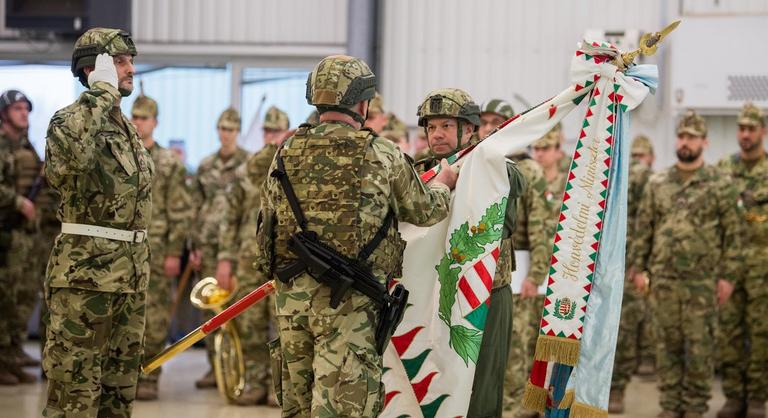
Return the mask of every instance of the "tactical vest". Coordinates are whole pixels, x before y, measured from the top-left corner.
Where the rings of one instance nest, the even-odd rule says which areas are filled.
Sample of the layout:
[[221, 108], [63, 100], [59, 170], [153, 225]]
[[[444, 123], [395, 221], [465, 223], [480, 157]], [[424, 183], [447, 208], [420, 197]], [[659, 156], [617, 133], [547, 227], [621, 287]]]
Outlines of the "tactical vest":
[[[286, 175], [292, 184], [298, 201], [307, 219], [308, 230], [317, 233], [320, 240], [350, 258], [356, 258], [362, 249], [375, 235], [385, 219], [377, 219], [375, 224], [361, 217], [362, 209], [361, 185], [366, 154], [376, 137], [369, 130], [343, 131], [346, 135], [325, 135], [309, 125], [302, 125], [293, 137], [288, 140], [280, 151], [284, 163]], [[367, 260], [378, 278], [382, 275], [387, 279], [401, 276], [402, 256], [405, 244], [400, 238], [396, 222], [392, 222], [386, 236]], [[274, 265], [276, 269], [283, 268], [296, 258], [288, 249], [289, 236], [299, 229], [288, 201], [282, 191], [274, 196], [277, 222], [274, 249], [275, 258]]]
[[39, 175], [42, 164], [36, 152], [29, 144], [25, 141], [13, 150], [15, 164], [18, 175], [16, 179], [16, 190], [19, 195], [26, 195]]

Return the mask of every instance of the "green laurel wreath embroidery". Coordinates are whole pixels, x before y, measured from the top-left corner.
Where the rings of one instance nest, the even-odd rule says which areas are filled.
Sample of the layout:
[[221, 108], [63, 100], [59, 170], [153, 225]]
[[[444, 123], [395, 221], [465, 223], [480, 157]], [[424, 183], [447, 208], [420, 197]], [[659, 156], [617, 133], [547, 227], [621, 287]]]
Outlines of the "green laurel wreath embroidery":
[[569, 320], [574, 318], [577, 306], [575, 302], [567, 298], [565, 298], [569, 303], [570, 309], [566, 315], [562, 315], [560, 312], [560, 308], [562, 304], [562, 299], [556, 299], [555, 306], [553, 314], [556, 318], [563, 320]]
[[449, 240], [451, 251], [444, 254], [436, 268], [439, 276], [440, 291], [438, 317], [450, 328], [449, 340], [451, 348], [463, 359], [466, 366], [470, 360], [476, 365], [482, 338], [482, 331], [474, 329], [461, 325], [453, 325], [451, 319], [451, 313], [456, 300], [459, 276], [461, 270], [460, 266], [473, 261], [483, 254], [485, 245], [498, 241], [501, 237], [505, 217], [507, 197], [504, 197], [501, 202], [494, 204], [487, 208], [477, 225], [470, 227], [466, 222], [453, 231]]

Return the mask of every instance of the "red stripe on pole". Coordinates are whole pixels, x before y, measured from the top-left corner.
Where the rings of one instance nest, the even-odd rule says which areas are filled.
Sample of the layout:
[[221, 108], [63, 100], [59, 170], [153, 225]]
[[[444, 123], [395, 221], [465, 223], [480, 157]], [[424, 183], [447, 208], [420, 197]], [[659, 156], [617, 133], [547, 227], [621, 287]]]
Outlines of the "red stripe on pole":
[[274, 281], [269, 281], [253, 291], [202, 325], [202, 330], [206, 335], [222, 326], [228, 321], [236, 317], [252, 305], [262, 300], [274, 292]]
[[466, 298], [473, 310], [479, 306], [480, 302], [466, 279], [463, 275], [459, 282], [459, 288], [464, 296]]

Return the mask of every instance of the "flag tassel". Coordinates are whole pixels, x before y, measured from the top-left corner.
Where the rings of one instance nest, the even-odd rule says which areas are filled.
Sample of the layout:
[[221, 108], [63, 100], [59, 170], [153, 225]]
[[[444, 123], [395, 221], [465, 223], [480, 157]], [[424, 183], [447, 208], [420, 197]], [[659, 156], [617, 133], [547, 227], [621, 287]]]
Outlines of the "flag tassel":
[[555, 362], [571, 366], [575, 366], [578, 361], [580, 352], [580, 341], [568, 338], [556, 337], [545, 335], [540, 335], [537, 340], [535, 355], [535, 360]]
[[570, 418], [608, 418], [608, 411], [598, 408], [582, 403], [574, 402], [571, 408]]
[[546, 411], [545, 410], [548, 395], [546, 389], [535, 385], [528, 381], [523, 396], [522, 405], [527, 409], [538, 412], [542, 414]]

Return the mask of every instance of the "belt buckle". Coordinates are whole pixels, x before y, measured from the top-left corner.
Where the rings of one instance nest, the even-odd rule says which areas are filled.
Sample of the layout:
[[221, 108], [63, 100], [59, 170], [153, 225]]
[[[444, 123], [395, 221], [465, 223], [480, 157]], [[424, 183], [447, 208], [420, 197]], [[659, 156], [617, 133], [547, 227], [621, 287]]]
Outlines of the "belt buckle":
[[137, 243], [143, 243], [146, 238], [146, 231], [142, 230], [138, 230], [133, 232], [133, 235], [132, 242]]

